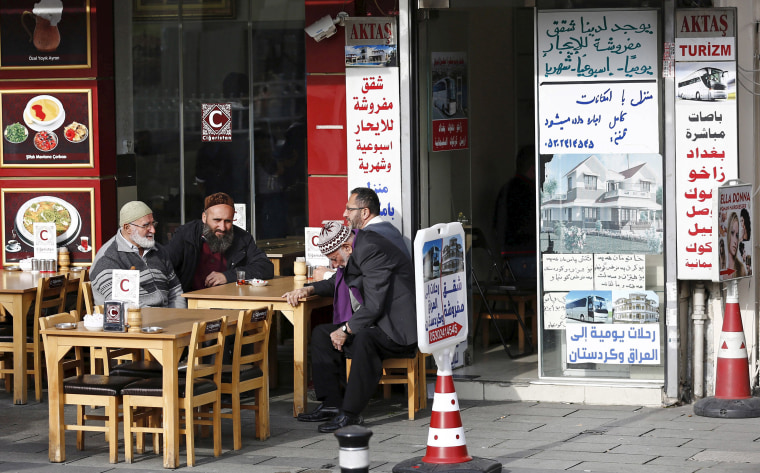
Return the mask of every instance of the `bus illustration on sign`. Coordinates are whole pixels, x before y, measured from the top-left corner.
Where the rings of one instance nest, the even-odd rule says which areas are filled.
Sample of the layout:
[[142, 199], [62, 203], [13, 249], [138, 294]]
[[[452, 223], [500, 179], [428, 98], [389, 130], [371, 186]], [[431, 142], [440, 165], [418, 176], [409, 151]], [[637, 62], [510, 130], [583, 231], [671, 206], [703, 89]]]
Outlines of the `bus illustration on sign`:
[[711, 101], [718, 100], [724, 100], [728, 98], [726, 81], [727, 75], [727, 71], [713, 67], [702, 67], [692, 72], [678, 82], [677, 94], [679, 98], [693, 100]]
[[609, 314], [606, 298], [600, 295], [592, 294], [583, 295], [582, 297], [572, 297], [572, 291], [567, 295], [566, 310], [566, 318], [588, 323], [601, 322], [607, 322]]

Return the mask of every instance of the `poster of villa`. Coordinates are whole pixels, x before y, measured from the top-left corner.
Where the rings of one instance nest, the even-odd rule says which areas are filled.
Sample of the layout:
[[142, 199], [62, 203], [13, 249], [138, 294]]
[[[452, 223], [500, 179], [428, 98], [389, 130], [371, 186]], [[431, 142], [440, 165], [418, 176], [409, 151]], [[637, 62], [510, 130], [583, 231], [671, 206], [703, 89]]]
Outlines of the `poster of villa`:
[[627, 253], [658, 254], [662, 253], [663, 226], [662, 203], [662, 157], [658, 154], [604, 154], [564, 155], [558, 154], [551, 157], [545, 165], [541, 194], [540, 214], [541, 248], [542, 253]]

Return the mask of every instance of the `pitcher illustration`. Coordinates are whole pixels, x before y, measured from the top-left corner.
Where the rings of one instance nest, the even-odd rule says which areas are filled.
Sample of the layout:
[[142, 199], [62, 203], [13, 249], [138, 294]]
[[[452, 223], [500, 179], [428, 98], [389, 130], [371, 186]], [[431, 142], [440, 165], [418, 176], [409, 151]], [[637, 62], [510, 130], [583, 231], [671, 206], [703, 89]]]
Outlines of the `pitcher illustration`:
[[[28, 35], [30, 40], [38, 51], [43, 52], [52, 52], [56, 50], [60, 44], [61, 39], [57, 24], [60, 22], [63, 9], [63, 5], [61, 0], [40, 0], [34, 7], [32, 12], [24, 11], [21, 18], [21, 22]], [[30, 18], [34, 20], [34, 24], [30, 25]]]

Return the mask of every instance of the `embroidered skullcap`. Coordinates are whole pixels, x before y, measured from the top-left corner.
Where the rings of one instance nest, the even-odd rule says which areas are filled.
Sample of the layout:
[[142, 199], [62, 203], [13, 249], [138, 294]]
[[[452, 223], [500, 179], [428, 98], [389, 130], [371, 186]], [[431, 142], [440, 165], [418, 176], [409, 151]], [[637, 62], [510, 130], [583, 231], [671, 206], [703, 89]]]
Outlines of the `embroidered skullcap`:
[[322, 254], [326, 256], [337, 250], [342, 244], [348, 240], [351, 232], [350, 227], [344, 225], [337, 221], [325, 221], [319, 236], [318, 247]]
[[131, 223], [145, 216], [153, 213], [151, 209], [142, 201], [131, 201], [125, 204], [124, 204], [120, 211], [119, 225], [122, 226]]
[[224, 204], [234, 208], [234, 201], [227, 193], [220, 192], [207, 196], [204, 203], [204, 211], [213, 206]]

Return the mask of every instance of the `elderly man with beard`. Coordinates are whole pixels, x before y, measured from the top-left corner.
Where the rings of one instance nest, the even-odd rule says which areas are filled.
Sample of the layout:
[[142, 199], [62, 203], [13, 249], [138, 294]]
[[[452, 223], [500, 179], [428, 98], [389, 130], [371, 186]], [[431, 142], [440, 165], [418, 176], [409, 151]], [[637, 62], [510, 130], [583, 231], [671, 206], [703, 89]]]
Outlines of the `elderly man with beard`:
[[96, 305], [101, 305], [112, 296], [112, 271], [118, 269], [136, 269], [140, 271], [140, 291], [139, 298], [141, 307], [187, 307], [187, 301], [181, 296], [182, 289], [171, 263], [164, 253], [157, 247], [154, 238], [157, 223], [154, 219], [152, 211], [146, 204], [140, 201], [127, 202], [121, 209], [119, 221], [120, 228], [115, 236], [104, 244], [96, 254], [90, 273], [94, 301]]
[[195, 220], [179, 227], [166, 247], [167, 252], [185, 292], [225, 284], [236, 280], [236, 269], [245, 269], [247, 278], [271, 279], [274, 275], [274, 267], [262, 250], [258, 248], [251, 234], [233, 224], [234, 214], [234, 200], [228, 195], [220, 192], [208, 196], [204, 203], [204, 211], [200, 220]]
[[[290, 305], [296, 306], [301, 298], [311, 295], [333, 296], [333, 323], [320, 325], [314, 328], [311, 339], [312, 377], [317, 398], [321, 403], [313, 412], [298, 414], [298, 420], [304, 422], [326, 422], [318, 427], [319, 432], [329, 433], [346, 426], [364, 423], [361, 414], [375, 391], [382, 374], [382, 360], [389, 358], [412, 357], [417, 349], [416, 311], [413, 264], [407, 255], [388, 239], [375, 232], [350, 228], [337, 222], [327, 222], [320, 233], [318, 248], [329, 259], [332, 267], [339, 268], [338, 274], [330, 279], [316, 282], [282, 295]], [[352, 368], [343, 394], [340, 388], [343, 377], [346, 355], [352, 359]]]

